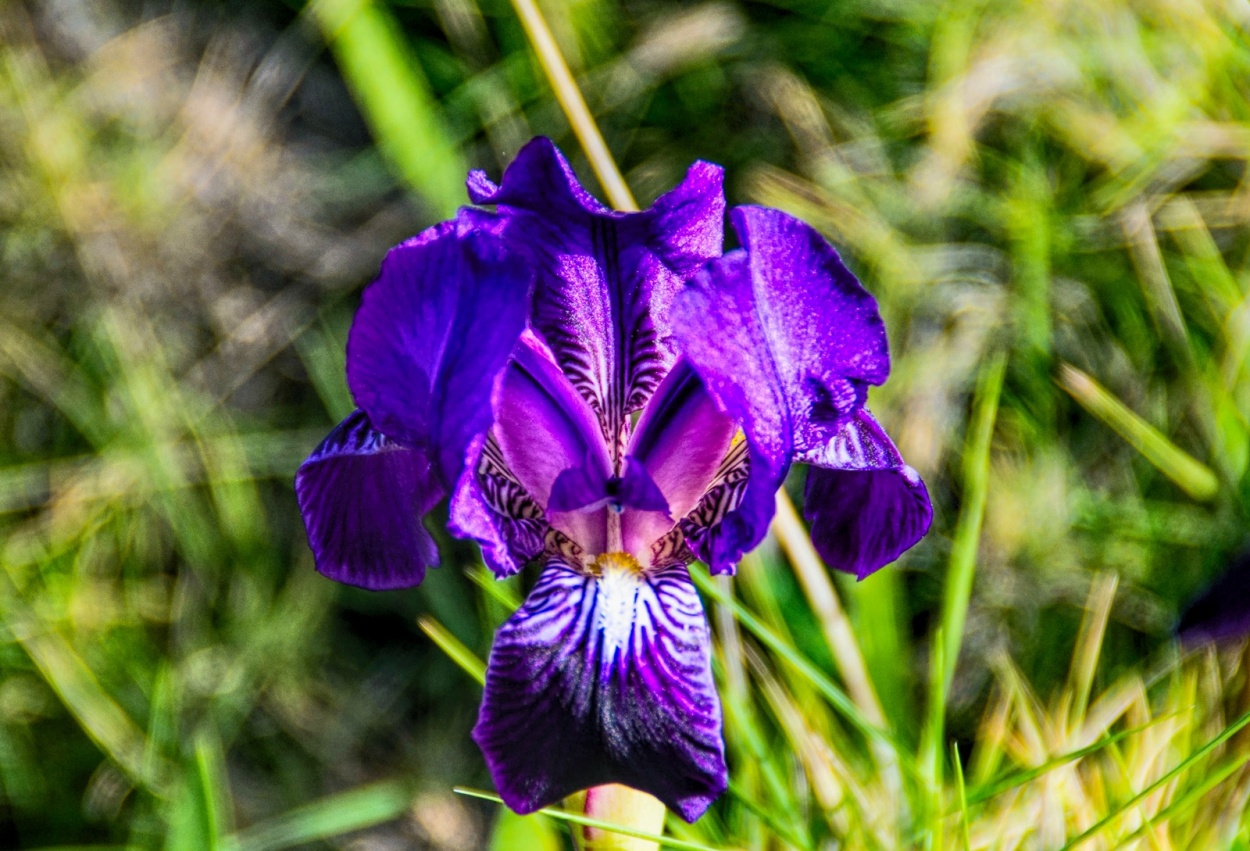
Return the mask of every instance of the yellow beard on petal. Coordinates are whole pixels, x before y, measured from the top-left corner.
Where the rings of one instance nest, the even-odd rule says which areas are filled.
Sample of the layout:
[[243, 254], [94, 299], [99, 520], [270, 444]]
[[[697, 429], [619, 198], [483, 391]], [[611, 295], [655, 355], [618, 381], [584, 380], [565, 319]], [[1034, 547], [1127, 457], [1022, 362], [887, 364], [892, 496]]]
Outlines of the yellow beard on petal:
[[596, 625], [604, 634], [605, 645], [612, 649], [623, 649], [628, 643], [634, 626], [637, 597], [644, 569], [632, 555], [622, 552], [612, 552], [599, 555], [589, 564], [599, 586]]

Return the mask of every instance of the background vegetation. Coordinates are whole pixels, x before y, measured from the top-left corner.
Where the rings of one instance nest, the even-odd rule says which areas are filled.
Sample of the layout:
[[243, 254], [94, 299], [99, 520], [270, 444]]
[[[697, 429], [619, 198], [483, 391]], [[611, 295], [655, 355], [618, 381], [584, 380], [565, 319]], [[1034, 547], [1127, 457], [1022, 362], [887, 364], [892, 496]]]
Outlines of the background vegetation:
[[[880, 301], [890, 332], [895, 373], [871, 402], [935, 497], [934, 531], [896, 565], [856, 585], [768, 542], [729, 583], [698, 577], [715, 631], [733, 787], [698, 825], [668, 824], [685, 848], [1249, 848], [1244, 641], [1179, 646], [1172, 631], [1182, 604], [1232, 562], [1245, 542], [1250, 494], [1250, 7], [1236, 0], [1048, 0], [1044, 2], [550, 0], [542, 9], [636, 195], [646, 204], [700, 157], [726, 166], [730, 202], [781, 206], [821, 227]], [[315, 0], [310, 4], [7, 0], [0, 18], [0, 847], [559, 849], [568, 839], [558, 820], [515, 817], [451, 789], [490, 783], [468, 734], [477, 710], [476, 662], [531, 578], [486, 581], [474, 549], [447, 539], [445, 565], [414, 592], [372, 594], [331, 584], [314, 573], [291, 490], [295, 466], [351, 405], [343, 380], [343, 342], [356, 303], [388, 247], [461, 205], [467, 167], [498, 173], [531, 134], [552, 135], [596, 186], [512, 7], [501, 0]]]

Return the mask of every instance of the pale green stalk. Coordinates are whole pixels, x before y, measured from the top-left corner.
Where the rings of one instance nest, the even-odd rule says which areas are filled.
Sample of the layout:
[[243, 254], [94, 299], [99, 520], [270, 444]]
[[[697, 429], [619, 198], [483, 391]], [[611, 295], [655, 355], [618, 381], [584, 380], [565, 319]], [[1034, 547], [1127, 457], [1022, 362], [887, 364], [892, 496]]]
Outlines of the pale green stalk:
[[1214, 472], [1177, 446], [1157, 429], [1130, 409], [1089, 375], [1068, 363], [1060, 366], [1058, 382], [1060, 386], [1084, 408], [1111, 428], [1136, 449], [1162, 473], [1195, 499], [1210, 499], [1218, 493], [1219, 482]]
[[[988, 490], [990, 446], [1005, 372], [1006, 359], [1000, 354], [991, 359], [982, 369], [974, 402], [971, 424], [964, 452], [963, 501], [953, 540], [939, 624], [933, 635], [927, 717], [922, 753], [925, 773], [932, 796], [940, 796], [946, 699], [959, 655], [972, 585]], [[940, 813], [943, 809], [940, 799], [931, 801], [931, 812]]]
[[849, 693], [867, 720], [885, 728], [885, 717], [867, 670], [850, 622], [842, 606], [827, 569], [812, 546], [807, 531], [787, 493], [779, 489], [776, 499], [776, 512], [772, 528], [791, 563], [805, 595], [820, 625]]
[[638, 206], [616, 163], [544, 17], [534, 0], [511, 0], [542, 67], [564, 112], [612, 206], [621, 211], [636, 211]]

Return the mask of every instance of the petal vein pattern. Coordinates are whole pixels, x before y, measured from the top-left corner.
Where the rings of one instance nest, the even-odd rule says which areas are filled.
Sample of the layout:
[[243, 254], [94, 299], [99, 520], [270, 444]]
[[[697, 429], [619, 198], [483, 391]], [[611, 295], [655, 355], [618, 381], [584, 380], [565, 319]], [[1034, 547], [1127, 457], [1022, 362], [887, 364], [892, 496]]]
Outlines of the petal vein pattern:
[[712, 681], [707, 626], [700, 601], [684, 565], [642, 572], [625, 557], [609, 557], [601, 561], [599, 575], [589, 575], [553, 558], [525, 604], [499, 631], [491, 653], [482, 708], [473, 735], [485, 755], [497, 789], [508, 805], [520, 813], [528, 813], [581, 789], [612, 781], [650, 792], [689, 821], [697, 819], [726, 786], [719, 700]]
[[928, 530], [933, 517], [928, 491], [917, 472], [906, 464], [892, 441], [866, 408], [857, 412], [825, 445], [803, 454], [803, 459], [814, 465], [809, 473], [803, 511], [811, 526], [812, 543], [829, 566], [851, 573], [861, 579], [890, 562], [919, 541]]
[[420, 584], [428, 567], [438, 565], [437, 545], [422, 523], [424, 515], [446, 495], [423, 452], [406, 448], [373, 428], [364, 412], [357, 410], [343, 420], [302, 464], [295, 478], [295, 490], [318, 571], [332, 579], [377, 591]]
[[642, 406], [673, 362], [667, 320], [672, 299], [682, 282], [701, 263], [721, 253], [724, 207], [721, 168], [696, 162], [680, 185], [656, 201], [652, 208], [640, 213], [616, 213], [605, 210], [582, 189], [567, 162], [550, 141], [539, 137], [522, 149], [497, 187], [479, 172], [469, 176], [469, 193], [476, 203], [498, 205], [496, 215], [477, 213], [484, 225], [504, 235], [510, 243], [531, 252], [538, 270], [532, 320], [572, 382], [598, 415], [605, 439], [616, 455], [628, 414]]

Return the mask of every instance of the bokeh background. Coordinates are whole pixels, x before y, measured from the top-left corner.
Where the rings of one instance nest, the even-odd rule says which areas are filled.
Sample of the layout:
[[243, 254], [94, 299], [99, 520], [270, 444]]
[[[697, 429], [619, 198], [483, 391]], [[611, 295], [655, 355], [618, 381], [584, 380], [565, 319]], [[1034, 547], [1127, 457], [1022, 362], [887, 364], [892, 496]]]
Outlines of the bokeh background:
[[[725, 165], [729, 202], [780, 206], [821, 228], [880, 302], [890, 335], [894, 372], [870, 403], [930, 487], [937, 513], [931, 534], [895, 565], [860, 583], [803, 578], [771, 540], [727, 584], [700, 580], [716, 634], [734, 788], [699, 825], [669, 825], [684, 840], [719, 848], [1065, 847], [1246, 848], [1247, 742], [1228, 725], [1250, 707], [1240, 641], [1179, 645], [1174, 630], [1185, 603], [1238, 559], [1250, 509], [1250, 5], [1238, 0], [900, 0], [647, 2], [639, 0], [539, 3], [636, 195], [645, 204], [678, 181], [694, 158]], [[499, 172], [532, 134], [555, 138], [593, 192], [599, 190], [510, 4], [501, 0], [278, 0], [256, 2], [7, 0], [0, 20], [0, 847], [228, 849], [559, 849], [569, 841], [558, 820], [512, 817], [451, 787], [490, 787], [469, 735], [480, 692], [470, 673], [532, 577], [486, 581], [475, 549], [442, 536], [445, 565], [414, 591], [375, 594], [336, 585], [315, 574], [290, 484], [298, 463], [352, 406], [343, 377], [343, 345], [353, 311], [387, 248], [465, 204], [465, 170]], [[872, 691], [846, 670], [858, 654]]]

